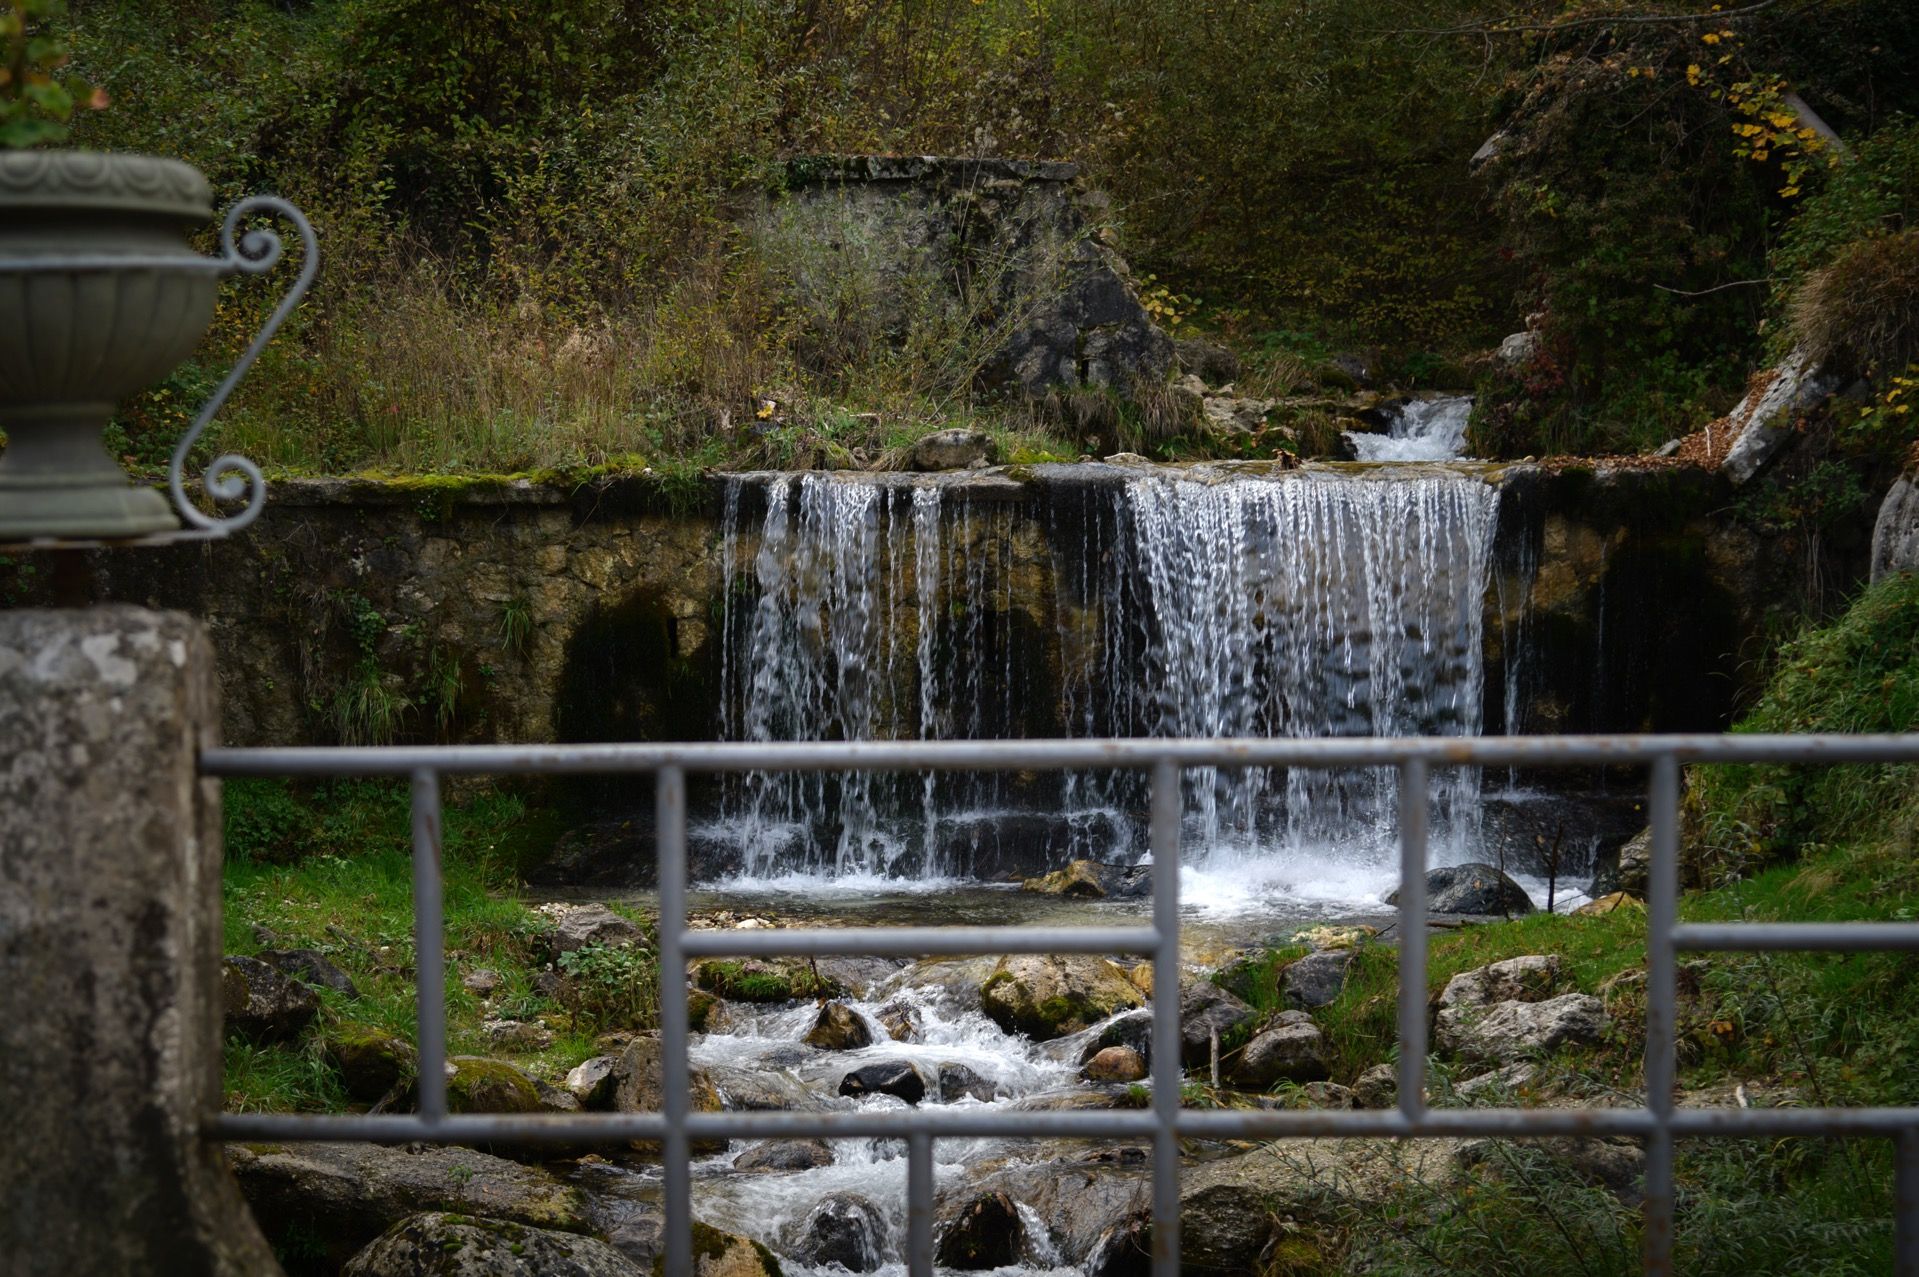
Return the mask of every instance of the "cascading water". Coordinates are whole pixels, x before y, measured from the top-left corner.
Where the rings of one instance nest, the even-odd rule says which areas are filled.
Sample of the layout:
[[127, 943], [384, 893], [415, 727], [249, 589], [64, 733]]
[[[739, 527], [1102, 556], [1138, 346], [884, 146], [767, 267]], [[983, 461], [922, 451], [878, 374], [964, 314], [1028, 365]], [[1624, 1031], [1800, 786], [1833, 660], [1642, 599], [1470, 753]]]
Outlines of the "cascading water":
[[1464, 455], [1466, 433], [1474, 400], [1470, 395], [1422, 400], [1410, 400], [1390, 410], [1389, 427], [1385, 433], [1347, 432], [1345, 436], [1353, 448], [1357, 460], [1369, 462], [1435, 461], [1455, 459]]
[[[1469, 475], [1440, 472], [1388, 477], [1301, 472], [1209, 482], [1148, 473], [1086, 494], [1084, 510], [1051, 530], [1051, 634], [1019, 629], [1015, 545], [1004, 505], [948, 498], [940, 486], [817, 474], [736, 481], [727, 498], [724, 735], [741, 739], [973, 739], [1021, 735], [1314, 736], [1478, 733], [1483, 689], [1482, 622], [1498, 503], [1497, 489]], [[1126, 862], [1142, 852], [1143, 779], [1135, 774], [1080, 773], [1017, 791], [1006, 776], [748, 775], [726, 792], [719, 828], [740, 846], [745, 873], [933, 878], [975, 871], [978, 839], [1019, 819], [1053, 864], [1077, 855]], [[1389, 857], [1398, 811], [1390, 771], [1189, 772], [1187, 839], [1198, 861], [1269, 890], [1342, 892]], [[1434, 840], [1441, 856], [1466, 850], [1479, 806], [1476, 772], [1434, 772]], [[765, 502], [756, 528], [742, 512], [743, 484], [756, 483]], [[1043, 698], [1021, 682], [1033, 665], [1056, 670]]]

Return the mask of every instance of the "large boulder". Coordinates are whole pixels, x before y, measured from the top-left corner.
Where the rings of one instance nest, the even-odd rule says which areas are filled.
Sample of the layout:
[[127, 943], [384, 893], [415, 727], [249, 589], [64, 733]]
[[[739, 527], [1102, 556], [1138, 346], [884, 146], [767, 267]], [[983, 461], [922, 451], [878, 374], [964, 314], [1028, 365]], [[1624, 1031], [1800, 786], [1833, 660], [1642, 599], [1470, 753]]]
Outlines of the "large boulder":
[[860, 1194], [842, 1191], [829, 1194], [814, 1206], [801, 1224], [792, 1248], [795, 1255], [809, 1265], [820, 1267], [838, 1266], [848, 1271], [859, 1273], [875, 1271], [881, 1266], [887, 1246], [888, 1231], [884, 1217], [874, 1203]]
[[1100, 1049], [1083, 1067], [1082, 1075], [1092, 1082], [1127, 1083], [1142, 1080], [1148, 1075], [1148, 1069], [1145, 1060], [1139, 1052], [1127, 1046], [1111, 1046]]
[[839, 1083], [838, 1094], [855, 1098], [879, 1094], [891, 1095], [916, 1106], [925, 1096], [927, 1088], [925, 1078], [909, 1060], [890, 1060], [868, 1064], [846, 1074]]
[[1120, 1011], [1141, 1007], [1146, 999], [1115, 963], [1095, 957], [1044, 955], [1020, 955], [1002, 958], [981, 988], [981, 1005], [986, 1014], [1005, 1031], [1022, 1033], [1041, 1042], [1080, 1031]]
[[268, 963], [252, 957], [227, 956], [221, 969], [225, 1028], [227, 1035], [239, 1035], [258, 1042], [287, 1041], [299, 1035], [315, 1018], [320, 1008], [320, 998], [310, 986], [288, 977]]
[[[1494, 866], [1480, 862], [1432, 869], [1427, 876], [1428, 913], [1435, 914], [1491, 915], [1525, 915], [1534, 911], [1534, 905], [1524, 889], [1510, 877]], [[1386, 904], [1397, 905], [1399, 893], [1395, 891], [1386, 898]]]
[[835, 1158], [830, 1142], [818, 1139], [770, 1140], [757, 1144], [740, 1154], [733, 1162], [734, 1170], [760, 1172], [765, 1171], [788, 1172], [813, 1169], [833, 1165]]
[[1256, 1034], [1228, 1063], [1226, 1077], [1237, 1087], [1264, 1091], [1280, 1081], [1303, 1083], [1326, 1079], [1330, 1075], [1325, 1037], [1305, 1012], [1289, 1011], [1280, 1013], [1271, 1026]]
[[1153, 1014], [1150, 1008], [1130, 1011], [1113, 1018], [1090, 1035], [1076, 1056], [1078, 1065], [1086, 1065], [1103, 1050], [1113, 1047], [1123, 1047], [1132, 1050], [1150, 1065], [1152, 1042]]
[[937, 1266], [964, 1271], [990, 1270], [1018, 1264], [1025, 1245], [1025, 1227], [1014, 1201], [1005, 1192], [991, 1191], [971, 1197], [943, 1223], [935, 1244], [935, 1260]]
[[416, 1215], [397, 1225], [354, 1257], [341, 1271], [343, 1277], [514, 1277], [643, 1277], [644, 1270], [607, 1243], [588, 1237], [496, 1220], [436, 1212]]
[[1188, 1067], [1201, 1067], [1209, 1064], [1214, 1033], [1224, 1041], [1234, 1030], [1253, 1024], [1259, 1017], [1253, 1008], [1227, 990], [1203, 981], [1182, 990], [1180, 1000], [1181, 1046], [1182, 1063]]
[[864, 1018], [847, 1003], [835, 1000], [822, 1005], [814, 1023], [803, 1039], [808, 1045], [827, 1051], [852, 1051], [872, 1045], [872, 1034]]
[[538, 1083], [525, 1072], [506, 1062], [475, 1056], [452, 1056], [447, 1062], [447, 1106], [451, 1113], [469, 1113], [522, 1114], [540, 1112], [544, 1107]]
[[1347, 971], [1353, 956], [1352, 949], [1326, 949], [1309, 954], [1288, 965], [1280, 975], [1280, 990], [1290, 1006], [1311, 1010], [1328, 1005], [1337, 999], [1344, 987]]
[[281, 1244], [318, 1238], [339, 1251], [335, 1264], [404, 1219], [421, 1212], [450, 1211], [543, 1228], [580, 1232], [589, 1229], [581, 1194], [546, 1171], [466, 1148], [420, 1144], [391, 1148], [368, 1144], [315, 1142], [292, 1145], [228, 1145], [227, 1159], [254, 1213], [269, 1237]]
[[[660, 1043], [657, 1036], [649, 1034], [633, 1039], [621, 1057], [613, 1108], [620, 1112], [660, 1112], [663, 1107], [663, 1074]], [[720, 1094], [711, 1077], [703, 1070], [694, 1067], [689, 1074], [691, 1110], [695, 1112], [719, 1112], [723, 1107]], [[636, 1140], [629, 1146], [633, 1151], [647, 1157], [659, 1158], [662, 1151], [658, 1141]], [[693, 1140], [691, 1148], [696, 1155], [725, 1151], [725, 1140]]]
[[339, 1073], [348, 1095], [357, 1101], [373, 1104], [403, 1089], [415, 1079], [418, 1057], [412, 1044], [374, 1026], [345, 1022], [328, 1031], [325, 1052]]
[[1888, 576], [1919, 571], [1919, 480], [1910, 475], [1899, 478], [1892, 486], [1882, 503], [1875, 522], [1871, 548], [1870, 580], [1875, 583]]
[[1505, 1064], [1550, 1053], [1567, 1046], [1599, 1046], [1609, 1023], [1603, 1002], [1589, 994], [1568, 993], [1539, 1002], [1502, 1001], [1488, 1005], [1458, 1005], [1440, 1010], [1436, 1023], [1437, 1046], [1464, 1060], [1492, 1064]]
[[938, 1070], [939, 1099], [948, 1104], [967, 1097], [988, 1103], [996, 1096], [996, 1088], [994, 1084], [966, 1065], [950, 1061], [940, 1063]]
[[1537, 1002], [1553, 995], [1565, 983], [1564, 960], [1556, 953], [1510, 958], [1453, 976], [1442, 991], [1438, 1004], [1441, 1010], [1458, 1006], [1484, 1006], [1503, 1001]]
[[563, 1086], [586, 1110], [611, 1109], [619, 1084], [620, 1058], [608, 1054], [588, 1058], [568, 1072], [563, 1081]]
[[1181, 1272], [1257, 1273], [1258, 1259], [1272, 1235], [1275, 1223], [1270, 1200], [1263, 1189], [1247, 1184], [1217, 1183], [1182, 1195], [1180, 1206]]
[[1370, 1067], [1357, 1077], [1352, 1088], [1355, 1105], [1359, 1108], [1381, 1110], [1395, 1107], [1397, 1103], [1397, 1072], [1392, 1064], [1381, 1063]]
[[1815, 362], [1805, 350], [1795, 350], [1777, 367], [1755, 377], [1744, 398], [1715, 430], [1726, 432], [1734, 439], [1718, 469], [1735, 487], [1752, 479], [1795, 435], [1798, 419], [1819, 406], [1840, 384], [1841, 379]]

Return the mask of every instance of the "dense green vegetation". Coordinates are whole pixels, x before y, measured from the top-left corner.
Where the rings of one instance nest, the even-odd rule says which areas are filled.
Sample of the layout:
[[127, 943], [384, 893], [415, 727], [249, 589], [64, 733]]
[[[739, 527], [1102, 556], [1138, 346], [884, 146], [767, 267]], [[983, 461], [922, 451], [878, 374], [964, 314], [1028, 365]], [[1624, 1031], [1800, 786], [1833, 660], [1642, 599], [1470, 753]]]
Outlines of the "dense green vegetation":
[[[1111, 228], [1166, 322], [1236, 344], [1261, 394], [1307, 385], [1334, 351], [1356, 351], [1398, 384], [1447, 382], [1530, 315], [1540, 341], [1520, 367], [1482, 364], [1478, 448], [1488, 455], [1634, 449], [1695, 429], [1729, 405], [1788, 325], [1825, 349], [1854, 348], [1877, 406], [1911, 356], [1913, 125], [1919, 16], [1904, 0], [1788, 0], [1716, 13], [1699, 1], [1223, 0], [994, 0], [926, 5], [903, 0], [739, 0], [726, 4], [575, 0], [539, 6], [447, 0], [94, 0], [74, 6], [76, 69], [114, 102], [75, 121], [76, 143], [178, 153], [209, 171], [222, 198], [275, 188], [313, 212], [327, 244], [324, 283], [230, 411], [225, 439], [272, 463], [309, 469], [495, 470], [604, 463], [679, 468], [876, 457], [936, 425], [982, 420], [1027, 458], [1075, 455], [1084, 444], [1069, 425], [982, 397], [953, 350], [872, 349], [822, 360], [782, 265], [746, 243], [732, 219], [743, 196], [779, 184], [785, 158], [825, 152], [921, 152], [1073, 158], [1114, 201]], [[125, 455], [153, 462], [268, 303], [262, 287], [232, 290], [202, 357], [122, 414]], [[788, 407], [779, 431], [729, 431], [764, 395]], [[1846, 156], [1797, 111], [1807, 101], [1853, 151]], [[1490, 160], [1467, 162], [1495, 134]]]

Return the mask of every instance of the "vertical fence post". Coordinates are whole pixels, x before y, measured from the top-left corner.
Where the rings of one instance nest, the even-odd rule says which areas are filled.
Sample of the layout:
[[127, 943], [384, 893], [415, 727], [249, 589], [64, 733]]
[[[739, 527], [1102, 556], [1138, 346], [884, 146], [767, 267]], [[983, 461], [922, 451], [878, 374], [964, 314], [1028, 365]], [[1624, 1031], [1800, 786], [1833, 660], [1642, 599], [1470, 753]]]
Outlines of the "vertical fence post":
[[1674, 1152], [1671, 1125], [1676, 1064], [1675, 1019], [1678, 868], [1677, 812], [1678, 796], [1678, 764], [1671, 755], [1658, 758], [1650, 768], [1648, 807], [1651, 834], [1647, 920], [1648, 972], [1644, 1073], [1648, 1108], [1658, 1125], [1646, 1144], [1642, 1266], [1648, 1277], [1671, 1277], [1674, 1221]]
[[1907, 1129], [1894, 1139], [1895, 1181], [1894, 1277], [1919, 1277], [1919, 1130]]
[[1427, 915], [1428, 767], [1423, 759], [1404, 760], [1399, 771], [1399, 817], [1401, 853], [1399, 898], [1398, 1109], [1407, 1120], [1415, 1120], [1423, 1113], [1427, 1047]]
[[927, 1131], [913, 1131], [908, 1136], [907, 1222], [908, 1226], [907, 1265], [909, 1277], [934, 1277], [934, 1175], [932, 1154], [933, 1138]]
[[665, 1272], [673, 1277], [692, 1273], [690, 1186], [690, 1143], [685, 1126], [690, 1109], [688, 1046], [689, 1030], [683, 941], [686, 922], [686, 793], [684, 772], [676, 766], [663, 767], [657, 776], [656, 844], [659, 915], [658, 920], [662, 1090], [663, 1114], [666, 1126], [663, 1154]]
[[426, 1123], [442, 1121], [447, 1114], [442, 861], [442, 819], [438, 775], [430, 769], [421, 769], [411, 775], [411, 809], [418, 1073], [418, 1113]]
[[1155, 763], [1151, 776], [1150, 846], [1153, 862], [1152, 882], [1156, 938], [1153, 958], [1152, 1099], [1158, 1125], [1154, 1135], [1152, 1211], [1153, 1215], [1152, 1271], [1155, 1277], [1177, 1277], [1179, 1246], [1179, 1145], [1176, 1131], [1183, 1078], [1179, 1013], [1179, 903], [1181, 780], [1179, 768], [1168, 758]]

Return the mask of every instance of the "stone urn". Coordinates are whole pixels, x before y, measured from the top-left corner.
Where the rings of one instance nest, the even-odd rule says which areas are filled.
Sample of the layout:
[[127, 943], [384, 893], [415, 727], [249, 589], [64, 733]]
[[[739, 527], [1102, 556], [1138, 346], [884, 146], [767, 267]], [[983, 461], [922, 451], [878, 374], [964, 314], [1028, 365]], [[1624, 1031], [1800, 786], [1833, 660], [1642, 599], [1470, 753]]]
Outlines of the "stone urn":
[[180, 522], [158, 489], [134, 486], [103, 445], [102, 433], [118, 401], [165, 376], [193, 352], [210, 323], [223, 263], [194, 252], [187, 237], [212, 220], [211, 188], [196, 168], [168, 158], [69, 150], [0, 151], [0, 423], [8, 442], [0, 461], [0, 542], [65, 537], [128, 538], [177, 529]]

